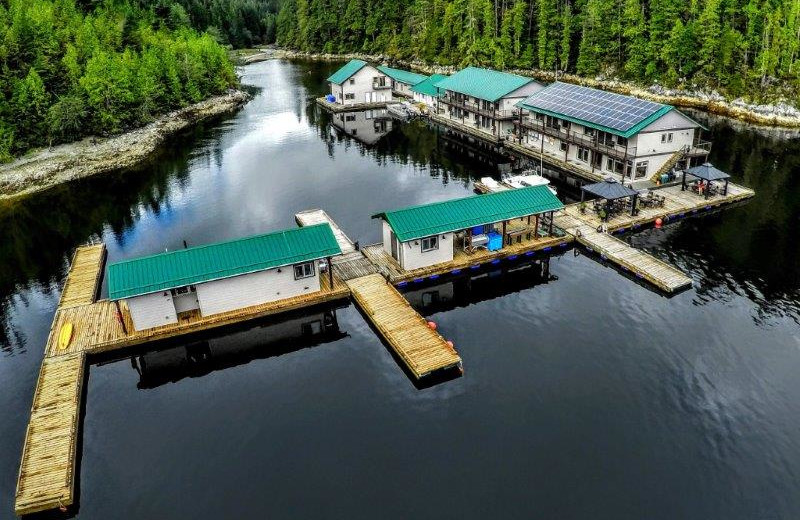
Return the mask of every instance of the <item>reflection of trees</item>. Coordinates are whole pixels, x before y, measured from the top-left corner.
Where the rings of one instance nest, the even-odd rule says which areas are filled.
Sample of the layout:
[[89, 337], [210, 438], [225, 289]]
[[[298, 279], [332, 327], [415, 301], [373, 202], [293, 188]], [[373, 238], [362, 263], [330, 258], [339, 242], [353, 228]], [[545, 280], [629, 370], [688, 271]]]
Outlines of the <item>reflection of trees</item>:
[[37, 289], [48, 295], [65, 277], [72, 249], [93, 237], [100, 237], [107, 226], [117, 239], [137, 220], [141, 210], [159, 213], [172, 188], [183, 186], [188, 178], [188, 162], [193, 147], [189, 144], [202, 129], [198, 129], [188, 134], [175, 138], [147, 164], [130, 170], [68, 183], [29, 198], [0, 207], [0, 227], [3, 239], [0, 244], [0, 308], [0, 346], [5, 347], [25, 343], [18, 328], [13, 327], [10, 321], [11, 308], [16, 304], [12, 297], [22, 298], [28, 290]]
[[[719, 214], [700, 219], [690, 219], [683, 223], [680, 232], [669, 233], [659, 241], [657, 248], [668, 251], [670, 257], [680, 257], [686, 265], [681, 267], [693, 271], [702, 282], [697, 291], [699, 302], [724, 299], [731, 293], [745, 296], [757, 305], [758, 321], [786, 315], [800, 322], [800, 262], [800, 242], [795, 238], [800, 215], [800, 139], [789, 140], [766, 136], [753, 131], [735, 131], [724, 121], [711, 123], [711, 139], [714, 144], [710, 161], [733, 176], [735, 181], [754, 189], [757, 195], [741, 207], [728, 209]], [[633, 240], [639, 243], [648, 241], [647, 235]]]

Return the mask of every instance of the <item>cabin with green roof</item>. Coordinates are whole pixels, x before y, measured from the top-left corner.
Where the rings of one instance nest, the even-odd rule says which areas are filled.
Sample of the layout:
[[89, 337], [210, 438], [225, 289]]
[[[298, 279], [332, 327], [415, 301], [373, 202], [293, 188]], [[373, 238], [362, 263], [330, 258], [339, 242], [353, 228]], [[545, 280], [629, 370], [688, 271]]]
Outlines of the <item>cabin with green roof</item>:
[[447, 77], [447, 76], [440, 74], [432, 74], [424, 80], [410, 88], [414, 102], [425, 104], [430, 110], [436, 111], [437, 101], [441, 94], [435, 84]]
[[344, 106], [355, 105], [368, 105], [385, 103], [392, 101], [392, 79], [375, 67], [362, 60], [352, 59], [327, 78], [330, 88], [330, 93], [328, 97], [328, 102]]
[[453, 261], [455, 255], [469, 255], [480, 249], [498, 251], [512, 244], [524, 241], [535, 241], [553, 234], [553, 213], [563, 208], [563, 204], [545, 185], [541, 185], [420, 205], [380, 213], [372, 217], [382, 220], [383, 250], [394, 259], [403, 270], [408, 271]]
[[111, 263], [107, 267], [109, 300], [124, 302], [129, 310], [135, 329], [140, 330], [177, 323], [183, 315], [199, 313], [203, 317], [321, 291], [320, 260], [327, 259], [324, 265], [330, 278], [330, 257], [342, 253], [329, 224], [324, 223], [172, 251]]
[[556, 82], [519, 102], [520, 113], [515, 124], [515, 134], [518, 143], [592, 173], [611, 176], [621, 180], [637, 181], [648, 180], [666, 173], [669, 168], [683, 169], [705, 162], [710, 150], [710, 143], [703, 143], [700, 139], [703, 126], [671, 106], [633, 97], [569, 83]]
[[518, 75], [484, 68], [468, 67], [434, 84], [442, 95], [438, 100], [437, 114], [456, 124], [464, 126], [469, 130], [476, 130], [497, 141], [511, 136], [514, 128], [513, 119], [518, 111], [516, 107], [517, 103], [544, 88], [544, 85], [532, 79]]
[[377, 69], [391, 79], [391, 85], [394, 94], [408, 98], [412, 97], [411, 88], [426, 79], [425, 75], [386, 66], [378, 66]]

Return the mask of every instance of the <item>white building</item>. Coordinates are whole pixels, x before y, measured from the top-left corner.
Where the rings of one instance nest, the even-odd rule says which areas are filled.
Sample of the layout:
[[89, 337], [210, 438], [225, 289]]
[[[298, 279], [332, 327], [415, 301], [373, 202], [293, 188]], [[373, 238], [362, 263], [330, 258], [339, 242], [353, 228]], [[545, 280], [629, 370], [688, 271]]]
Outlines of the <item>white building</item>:
[[427, 79], [425, 75], [411, 72], [405, 70], [392, 68], [387, 66], [378, 66], [377, 69], [386, 75], [391, 79], [391, 83], [393, 94], [407, 98], [412, 98], [412, 87]]
[[437, 114], [452, 122], [476, 130], [497, 141], [513, 136], [514, 120], [518, 112], [517, 103], [545, 87], [531, 78], [484, 68], [468, 67], [436, 83], [437, 90], [442, 94], [438, 101]]
[[328, 224], [319, 224], [153, 255], [109, 264], [107, 274], [110, 300], [125, 302], [135, 329], [140, 330], [177, 323], [182, 317], [207, 316], [236, 310], [269, 302], [321, 291], [319, 260], [342, 253]]
[[392, 79], [364, 61], [354, 59], [343, 66], [327, 79], [330, 86], [330, 93], [334, 98], [333, 102], [344, 106], [369, 103], [379, 103], [392, 101]]
[[435, 112], [436, 111], [440, 94], [435, 84], [447, 77], [447, 76], [439, 74], [433, 74], [421, 82], [413, 86], [411, 89], [413, 101], [417, 103], [421, 103], [428, 107], [428, 109]]
[[673, 107], [636, 98], [572, 84], [557, 82], [519, 102], [521, 112], [516, 120], [516, 141], [560, 161], [566, 162], [590, 172], [634, 181], [653, 178], [664, 173], [674, 166], [684, 168], [705, 162], [711, 145], [700, 141], [701, 125]]
[[[553, 212], [563, 208], [563, 204], [546, 186], [542, 185], [462, 198], [388, 211], [372, 216], [382, 220], [383, 251], [393, 258], [403, 270], [409, 271], [452, 261], [455, 255], [462, 251], [469, 252], [479, 248], [498, 251], [513, 242], [524, 239], [524, 233], [517, 234], [517, 229], [523, 229], [536, 240], [540, 222], [552, 222]], [[549, 235], [553, 229], [542, 226], [545, 235]]]

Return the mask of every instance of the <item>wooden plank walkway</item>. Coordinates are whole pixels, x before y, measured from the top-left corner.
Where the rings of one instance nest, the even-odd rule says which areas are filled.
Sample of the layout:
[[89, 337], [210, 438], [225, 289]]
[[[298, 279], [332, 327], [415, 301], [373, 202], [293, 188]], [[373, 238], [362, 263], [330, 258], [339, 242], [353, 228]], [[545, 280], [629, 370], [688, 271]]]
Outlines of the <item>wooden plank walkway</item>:
[[591, 230], [580, 234], [576, 238], [578, 242], [635, 275], [646, 280], [665, 292], [672, 293], [692, 286], [692, 280], [678, 269], [642, 251], [631, 246], [627, 243], [606, 233]]
[[80, 413], [85, 366], [85, 356], [80, 353], [45, 359], [42, 365], [35, 393], [22, 456], [15, 499], [15, 511], [18, 516], [72, 505], [75, 498], [75, 474]]
[[357, 250], [353, 242], [341, 229], [325, 211], [320, 209], [313, 209], [300, 212], [295, 215], [296, 222], [301, 226], [313, 225], [327, 222], [331, 227], [342, 252], [331, 259], [334, 272], [340, 279], [345, 281], [364, 276], [377, 272], [375, 265], [366, 258], [361, 252]]
[[101, 243], [95, 245], [78, 247], [75, 251], [60, 298], [59, 307], [62, 308], [87, 304], [94, 302], [98, 291], [106, 256], [105, 244]]
[[414, 376], [418, 379], [438, 370], [460, 366], [461, 358], [439, 333], [428, 327], [425, 319], [415, 311], [402, 295], [381, 276], [376, 274], [347, 281], [355, 301], [391, 347], [403, 361]]

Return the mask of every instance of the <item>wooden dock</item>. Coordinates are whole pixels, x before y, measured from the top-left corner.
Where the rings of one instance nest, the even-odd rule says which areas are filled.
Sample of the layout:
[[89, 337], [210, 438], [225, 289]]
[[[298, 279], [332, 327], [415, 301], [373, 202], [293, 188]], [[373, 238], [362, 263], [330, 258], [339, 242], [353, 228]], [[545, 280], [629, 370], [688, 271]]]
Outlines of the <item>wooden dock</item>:
[[372, 102], [368, 103], [364, 102], [345, 105], [338, 103], [330, 103], [325, 97], [316, 98], [316, 103], [334, 113], [359, 111], [372, 109], [385, 108], [389, 105], [402, 102], [400, 100], [393, 99], [386, 101]]
[[354, 279], [347, 282], [353, 297], [366, 316], [417, 379], [421, 378], [436, 371], [460, 366], [461, 358], [439, 333], [429, 328], [425, 319], [415, 311], [402, 295], [378, 273]]
[[320, 209], [313, 209], [300, 212], [295, 215], [296, 222], [301, 226], [306, 226], [324, 223], [329, 224], [343, 254], [334, 256], [331, 260], [334, 272], [340, 279], [346, 281], [351, 279], [369, 275], [377, 272], [375, 265], [366, 258], [356, 247], [354, 243], [341, 229], [325, 211]]

